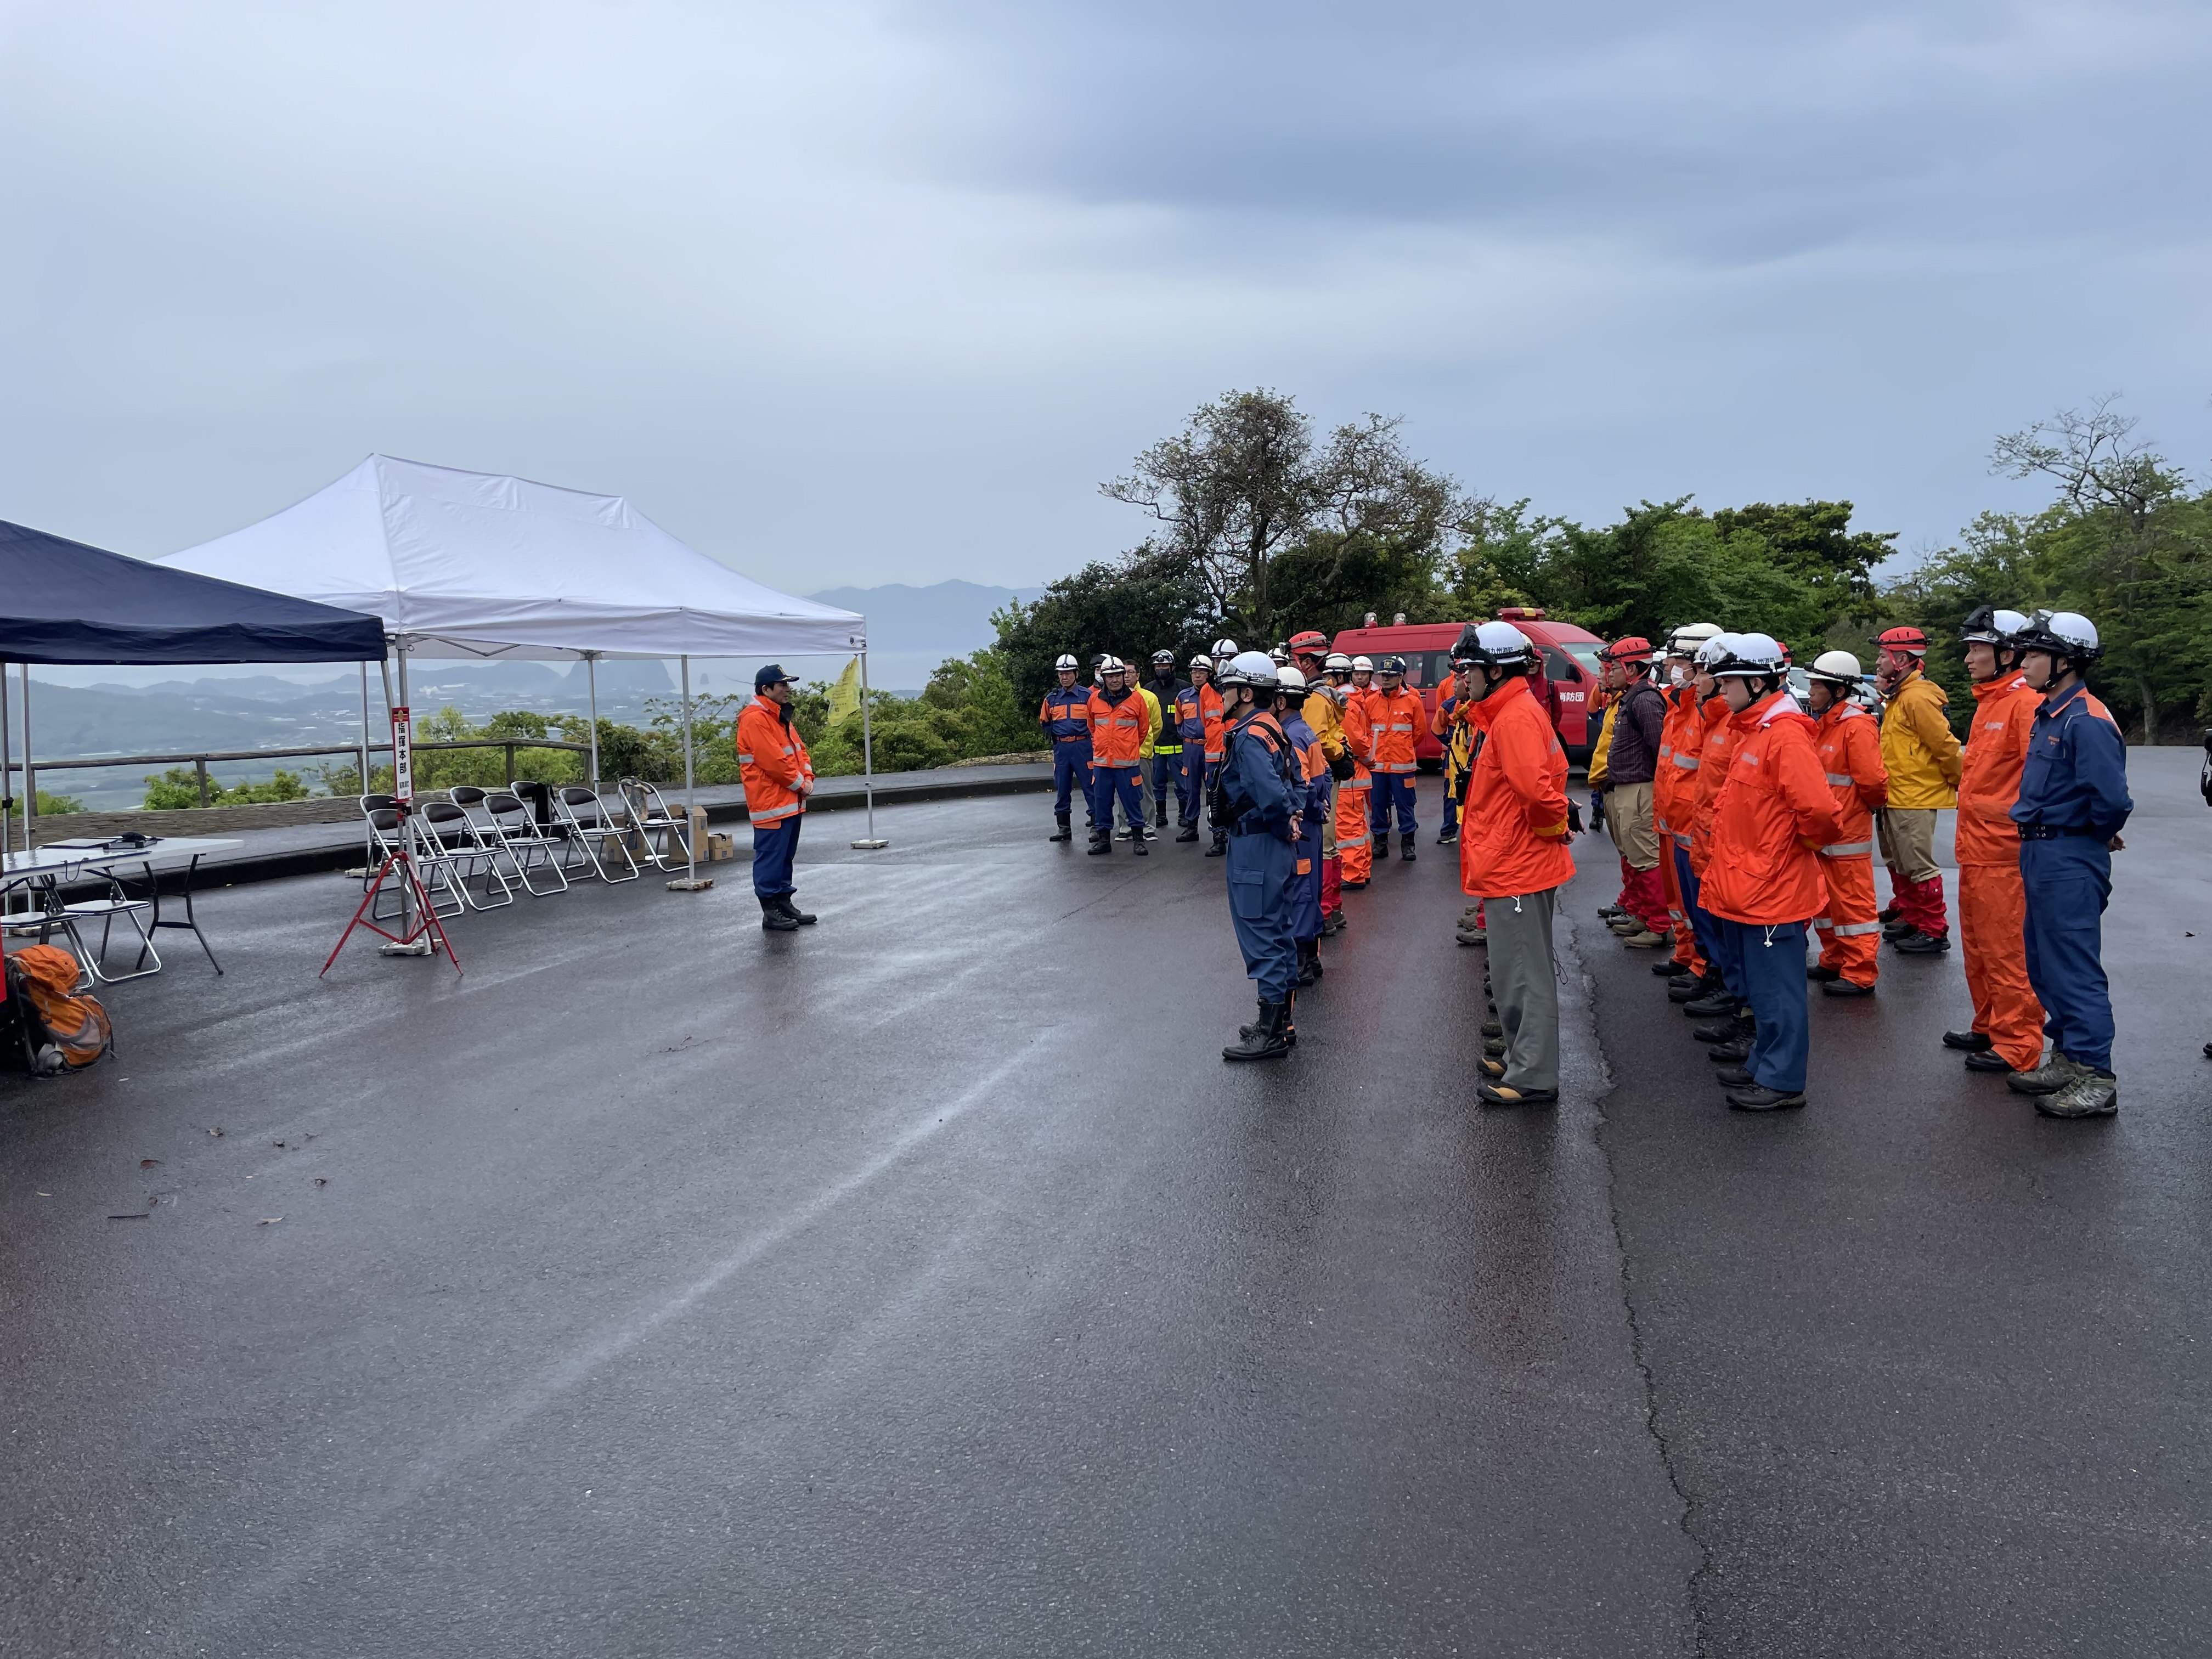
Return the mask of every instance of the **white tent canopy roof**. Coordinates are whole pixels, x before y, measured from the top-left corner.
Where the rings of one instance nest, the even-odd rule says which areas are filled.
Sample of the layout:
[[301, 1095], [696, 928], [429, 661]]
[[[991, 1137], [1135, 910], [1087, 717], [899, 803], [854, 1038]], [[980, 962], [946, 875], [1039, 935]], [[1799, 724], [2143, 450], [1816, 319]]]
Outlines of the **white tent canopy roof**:
[[863, 617], [770, 589], [687, 546], [634, 509], [625, 499], [373, 455], [343, 477], [305, 501], [254, 525], [160, 561], [190, 571], [378, 616], [418, 655], [478, 659], [665, 658], [842, 654], [866, 649]]

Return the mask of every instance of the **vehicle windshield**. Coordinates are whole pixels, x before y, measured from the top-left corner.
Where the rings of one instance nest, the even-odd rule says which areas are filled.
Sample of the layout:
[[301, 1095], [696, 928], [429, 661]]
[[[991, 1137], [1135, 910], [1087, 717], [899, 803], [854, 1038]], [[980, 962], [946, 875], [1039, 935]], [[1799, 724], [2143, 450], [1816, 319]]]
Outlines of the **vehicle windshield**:
[[1570, 654], [1583, 669], [1589, 678], [1596, 679], [1601, 677], [1601, 664], [1597, 654], [1604, 647], [1597, 641], [1562, 641], [1559, 647]]

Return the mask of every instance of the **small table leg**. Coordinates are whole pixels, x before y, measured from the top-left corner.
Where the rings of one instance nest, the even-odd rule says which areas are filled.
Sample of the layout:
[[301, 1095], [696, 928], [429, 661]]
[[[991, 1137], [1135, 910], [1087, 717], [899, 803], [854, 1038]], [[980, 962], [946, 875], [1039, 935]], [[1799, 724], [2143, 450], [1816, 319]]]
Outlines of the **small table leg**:
[[198, 927], [194, 907], [194, 881], [201, 854], [194, 853], [186, 866], [182, 893], [185, 917], [180, 921], [164, 921], [161, 915], [161, 891], [159, 877], [149, 860], [145, 866], [152, 890], [154, 912], [150, 926], [154, 928], [167, 927], [192, 932], [218, 975], [222, 975], [224, 971]]

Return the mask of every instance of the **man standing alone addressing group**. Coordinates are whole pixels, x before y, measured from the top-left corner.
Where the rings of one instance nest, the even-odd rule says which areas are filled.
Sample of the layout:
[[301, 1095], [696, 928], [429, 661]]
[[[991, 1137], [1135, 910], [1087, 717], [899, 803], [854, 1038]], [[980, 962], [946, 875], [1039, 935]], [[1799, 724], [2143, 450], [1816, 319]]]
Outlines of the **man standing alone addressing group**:
[[757, 672], [754, 699], [741, 712], [735, 724], [735, 744], [754, 844], [752, 880], [766, 931], [792, 932], [818, 919], [795, 907], [793, 868], [806, 799], [814, 785], [811, 757], [792, 718], [793, 678], [773, 663]]

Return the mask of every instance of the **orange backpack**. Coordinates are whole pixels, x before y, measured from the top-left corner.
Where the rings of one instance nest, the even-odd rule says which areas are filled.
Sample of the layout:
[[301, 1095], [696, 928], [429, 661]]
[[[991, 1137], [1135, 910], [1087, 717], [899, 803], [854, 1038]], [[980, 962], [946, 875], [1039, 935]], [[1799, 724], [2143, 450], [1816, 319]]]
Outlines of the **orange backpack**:
[[[53, 945], [38, 945], [8, 954], [9, 994], [24, 996], [33, 1016], [33, 1048], [58, 1048], [63, 1060], [70, 1069], [82, 1069], [97, 1061], [112, 1044], [112, 1027], [106, 1012], [94, 997], [74, 992], [82, 970], [76, 957]], [[39, 1042], [38, 1025], [44, 1025], [45, 1043]]]

